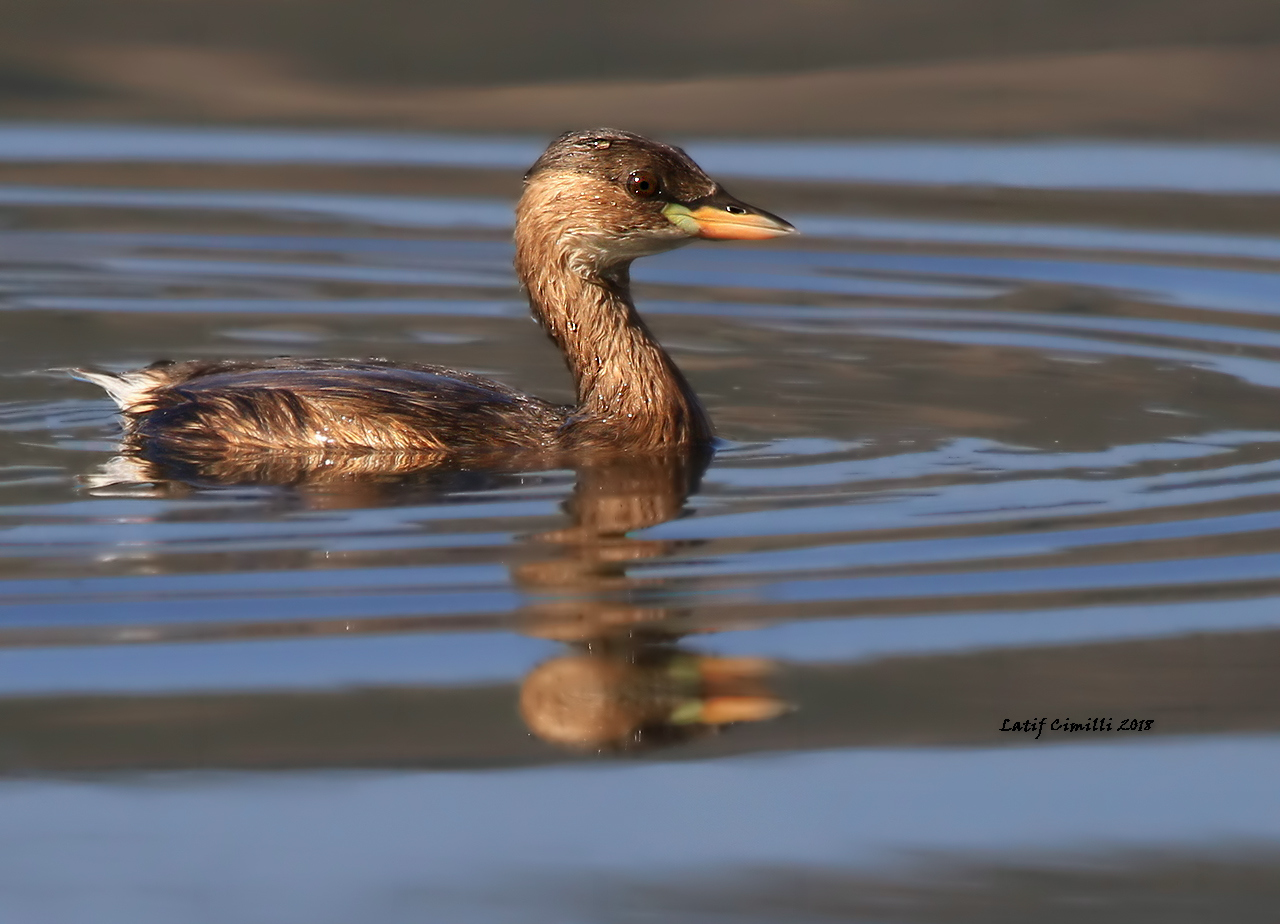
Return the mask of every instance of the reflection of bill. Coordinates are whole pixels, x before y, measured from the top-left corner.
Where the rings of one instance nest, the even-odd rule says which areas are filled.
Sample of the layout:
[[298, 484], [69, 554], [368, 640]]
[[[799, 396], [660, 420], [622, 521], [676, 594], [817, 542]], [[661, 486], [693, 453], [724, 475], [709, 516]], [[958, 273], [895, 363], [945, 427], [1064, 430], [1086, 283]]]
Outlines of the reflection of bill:
[[761, 721], [777, 717], [789, 708], [769, 690], [766, 681], [774, 666], [765, 659], [704, 657], [669, 647], [617, 653], [580, 652], [551, 659], [532, 670], [521, 685], [520, 712], [530, 730], [545, 741], [580, 749], [623, 749], [654, 746], [677, 742], [731, 723]]
[[789, 708], [765, 684], [773, 665], [764, 659], [703, 657], [672, 646], [682, 634], [682, 608], [664, 605], [661, 580], [640, 580], [627, 575], [627, 565], [671, 555], [677, 543], [631, 537], [629, 533], [677, 518], [705, 468], [706, 458], [672, 454], [599, 459], [578, 468], [574, 493], [565, 506], [571, 525], [533, 538], [555, 550], [549, 558], [523, 564], [513, 571], [517, 583], [531, 598], [519, 615], [523, 632], [572, 643], [577, 650], [541, 664], [523, 680], [520, 711], [530, 730], [548, 742], [579, 749], [621, 749], [671, 744], [728, 724], [772, 719]]

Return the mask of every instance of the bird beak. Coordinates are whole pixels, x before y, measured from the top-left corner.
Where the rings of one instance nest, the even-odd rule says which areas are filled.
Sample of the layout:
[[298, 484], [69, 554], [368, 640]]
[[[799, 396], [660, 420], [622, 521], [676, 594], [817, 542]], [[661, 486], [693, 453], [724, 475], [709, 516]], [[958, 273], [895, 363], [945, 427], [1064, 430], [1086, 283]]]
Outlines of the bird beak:
[[708, 239], [727, 240], [764, 240], [793, 233], [796, 229], [783, 219], [742, 202], [720, 190], [689, 204], [673, 202], [664, 207], [663, 214], [675, 225], [692, 236]]

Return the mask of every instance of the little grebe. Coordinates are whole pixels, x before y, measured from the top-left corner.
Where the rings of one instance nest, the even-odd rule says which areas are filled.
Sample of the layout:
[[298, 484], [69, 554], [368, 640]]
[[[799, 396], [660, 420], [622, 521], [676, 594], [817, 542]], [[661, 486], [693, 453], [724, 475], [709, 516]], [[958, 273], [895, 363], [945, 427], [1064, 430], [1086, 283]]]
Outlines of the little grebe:
[[402, 365], [380, 360], [292, 359], [164, 362], [121, 374], [94, 369], [73, 370], [74, 375], [104, 387], [126, 417], [126, 441], [150, 455], [195, 457], [248, 452], [465, 454], [483, 451], [689, 448], [710, 443], [712, 426], [688, 383], [636, 313], [629, 293], [629, 269], [633, 259], [678, 247], [694, 239], [766, 239], [794, 231], [787, 222], [732, 198], [680, 149], [615, 129], [569, 133], [554, 141], [529, 170], [516, 213], [516, 270], [536, 318], [563, 353], [577, 386], [577, 406], [557, 406], [470, 373], [423, 365]]

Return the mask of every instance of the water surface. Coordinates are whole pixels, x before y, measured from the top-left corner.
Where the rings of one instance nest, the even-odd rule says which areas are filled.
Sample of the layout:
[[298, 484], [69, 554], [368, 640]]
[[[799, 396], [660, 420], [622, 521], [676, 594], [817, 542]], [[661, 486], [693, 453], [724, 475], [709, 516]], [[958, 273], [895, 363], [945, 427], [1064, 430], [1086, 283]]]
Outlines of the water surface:
[[[569, 400], [567, 374], [528, 316], [511, 274], [510, 204], [539, 140], [8, 125], [0, 134], [0, 770], [2, 902], [17, 921], [387, 920], [808, 920], [953, 920], [965, 901], [938, 883], [966, 882], [999, 909], [1024, 892], [1050, 908], [1062, 888], [1108, 909], [1146, 908], [1175, 881], [1265, 909], [1280, 833], [1280, 804], [1268, 782], [1277, 757], [1280, 632], [1280, 222], [1228, 220], [1236, 193], [1274, 194], [1275, 152], [1266, 148], [685, 144], [745, 198], [789, 217], [804, 234], [767, 245], [695, 246], [636, 265], [637, 301], [710, 409], [723, 443], [702, 477], [655, 460], [547, 471], [444, 471], [286, 486], [139, 484], [115, 457], [118, 424], [104, 395], [53, 370], [88, 363], [124, 369], [164, 357], [379, 356], [471, 368], [552, 399]], [[1111, 731], [1001, 732], [1002, 725], [1035, 719], [1111, 722]], [[856, 183], [908, 186], [901, 210]], [[968, 186], [1006, 212], [938, 193]]]

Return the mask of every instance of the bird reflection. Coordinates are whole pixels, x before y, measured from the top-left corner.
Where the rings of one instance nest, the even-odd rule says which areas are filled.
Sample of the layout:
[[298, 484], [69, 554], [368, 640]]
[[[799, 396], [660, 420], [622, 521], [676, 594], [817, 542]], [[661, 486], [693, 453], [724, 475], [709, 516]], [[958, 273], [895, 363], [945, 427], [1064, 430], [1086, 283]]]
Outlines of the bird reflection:
[[530, 544], [551, 550], [549, 557], [513, 567], [513, 581], [532, 598], [520, 613], [521, 628], [529, 634], [562, 641], [633, 640], [667, 636], [682, 614], [662, 600], [660, 585], [647, 584], [628, 576], [627, 565], [672, 554], [675, 542], [632, 538], [628, 533], [664, 523], [681, 515], [687, 496], [696, 489], [710, 456], [677, 454], [597, 458], [578, 465], [573, 493], [563, 506], [570, 520], [569, 526], [530, 537]]
[[552, 658], [532, 670], [521, 683], [520, 712], [528, 728], [541, 739], [575, 750], [625, 750], [674, 744], [733, 723], [760, 721], [775, 718], [787, 708], [770, 690], [767, 682], [774, 664], [762, 658], [728, 658], [701, 656], [679, 648], [647, 645], [613, 650], [585, 650]]
[[627, 565], [668, 556], [674, 548], [671, 541], [635, 539], [628, 534], [678, 517], [706, 467], [709, 457], [674, 454], [597, 459], [579, 466], [574, 493], [565, 505], [571, 525], [532, 538], [557, 550], [550, 558], [514, 567], [514, 580], [531, 598], [519, 615], [523, 632], [574, 644], [576, 651], [542, 663], [523, 680], [520, 701], [521, 714], [530, 730], [546, 741], [576, 749], [617, 750], [669, 745], [730, 724], [775, 718], [788, 708], [767, 686], [773, 666], [767, 659], [705, 657], [678, 647], [682, 611], [663, 603], [661, 584], [644, 584], [627, 574]]
[[631, 576], [627, 570], [647, 560], [666, 560], [676, 551], [677, 541], [634, 538], [629, 534], [679, 517], [710, 460], [710, 453], [611, 455], [560, 459], [510, 459], [499, 469], [492, 459], [414, 458], [401, 454], [349, 458], [227, 457], [199, 466], [125, 452], [83, 481], [96, 494], [137, 493], [173, 497], [204, 488], [254, 485], [286, 487], [302, 506], [317, 510], [423, 502], [424, 494], [442, 496], [464, 485], [470, 491], [518, 471], [573, 466], [576, 486], [563, 505], [569, 524], [522, 539], [528, 556], [511, 566], [513, 581], [527, 596], [515, 617], [518, 632], [565, 643], [570, 650], [533, 668], [520, 685], [519, 712], [530, 731], [546, 742], [575, 751], [632, 751], [675, 744], [739, 723], [772, 720], [791, 708], [769, 688], [774, 665], [764, 658], [706, 656], [679, 646], [680, 639], [693, 631], [687, 608], [665, 597], [662, 579]]

